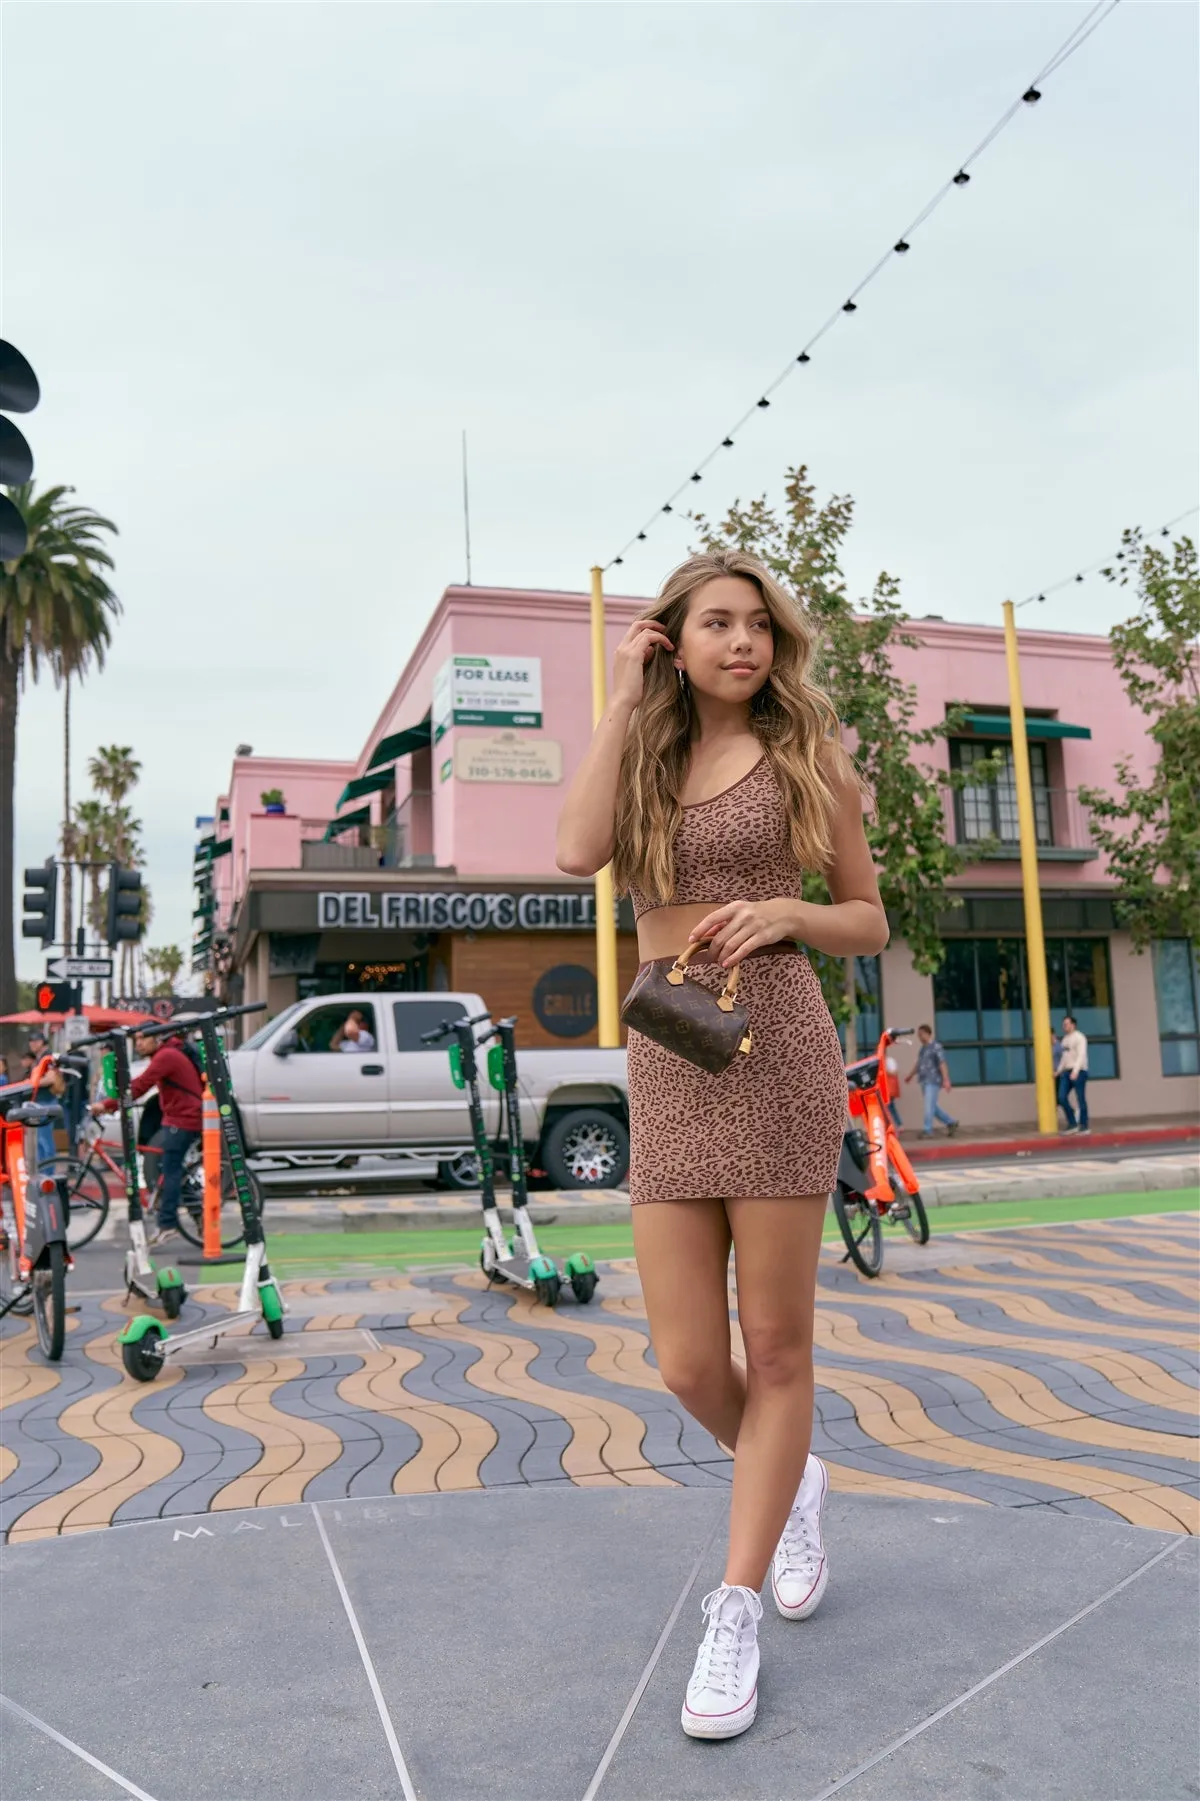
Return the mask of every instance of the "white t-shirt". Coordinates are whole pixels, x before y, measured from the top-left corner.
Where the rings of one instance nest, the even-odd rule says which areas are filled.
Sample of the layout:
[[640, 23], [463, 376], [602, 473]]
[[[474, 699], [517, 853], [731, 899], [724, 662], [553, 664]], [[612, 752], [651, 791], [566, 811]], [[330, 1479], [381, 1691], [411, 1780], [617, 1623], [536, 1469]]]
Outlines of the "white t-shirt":
[[1073, 1075], [1088, 1071], [1088, 1042], [1086, 1036], [1077, 1029], [1064, 1035], [1061, 1042], [1059, 1069]]
[[340, 1048], [342, 1052], [356, 1053], [374, 1051], [376, 1047], [374, 1036], [364, 1027], [360, 1027], [357, 1038], [345, 1037], [341, 1040]]

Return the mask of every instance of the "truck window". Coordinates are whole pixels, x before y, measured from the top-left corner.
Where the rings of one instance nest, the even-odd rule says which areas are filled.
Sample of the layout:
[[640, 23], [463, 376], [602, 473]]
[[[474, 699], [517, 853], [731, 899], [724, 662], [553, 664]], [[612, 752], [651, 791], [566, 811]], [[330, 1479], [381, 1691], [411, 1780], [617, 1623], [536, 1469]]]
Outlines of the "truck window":
[[298, 1040], [294, 1054], [363, 1053], [376, 1051], [378, 1044], [375, 1011], [371, 1004], [344, 1003], [315, 1009], [298, 1022], [294, 1028]]
[[422, 1000], [394, 1002], [394, 1018], [397, 1046], [400, 1052], [433, 1050], [445, 1055], [449, 1039], [438, 1045], [421, 1044], [421, 1034], [434, 1029], [444, 1021], [466, 1017], [466, 1010], [460, 1002], [436, 999]]

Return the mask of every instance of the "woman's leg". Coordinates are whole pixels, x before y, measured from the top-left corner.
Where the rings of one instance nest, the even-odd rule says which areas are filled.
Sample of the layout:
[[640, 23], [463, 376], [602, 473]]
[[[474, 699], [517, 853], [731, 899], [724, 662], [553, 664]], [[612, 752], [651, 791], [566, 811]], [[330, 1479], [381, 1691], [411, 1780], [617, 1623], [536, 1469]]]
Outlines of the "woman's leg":
[[812, 1352], [817, 1265], [828, 1197], [821, 1195], [801, 1198], [731, 1200], [726, 1204], [734, 1241], [739, 1319], [746, 1355], [746, 1400], [735, 1449], [729, 1552], [724, 1581], [760, 1590], [802, 1479], [811, 1442], [814, 1396]]
[[746, 1395], [746, 1378], [731, 1359], [728, 1300], [728, 1273], [731, 1232], [724, 1202], [713, 1199], [636, 1204], [631, 1210], [635, 1252], [657, 1365], [666, 1386], [717, 1440], [732, 1450], [736, 1442]]

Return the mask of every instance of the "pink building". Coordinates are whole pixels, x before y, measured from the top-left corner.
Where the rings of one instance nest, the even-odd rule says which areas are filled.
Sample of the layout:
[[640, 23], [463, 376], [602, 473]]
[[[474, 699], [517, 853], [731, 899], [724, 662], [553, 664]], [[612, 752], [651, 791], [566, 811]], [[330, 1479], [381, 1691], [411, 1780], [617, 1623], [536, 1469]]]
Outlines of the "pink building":
[[[202, 875], [200, 967], [216, 957], [237, 989], [278, 1009], [309, 994], [395, 987], [478, 989], [495, 1012], [517, 1012], [526, 1044], [595, 1039], [593, 885], [562, 876], [554, 861], [555, 826], [563, 792], [592, 731], [588, 598], [582, 594], [448, 587], [354, 762], [238, 758], [198, 865]], [[1030, 733], [1052, 1008], [1072, 1011], [1090, 1040], [1090, 1111], [1099, 1118], [1195, 1113], [1200, 1059], [1196, 958], [1182, 939], [1139, 958], [1113, 920], [1114, 890], [1077, 795], [1081, 785], [1110, 785], [1117, 756], [1128, 753], [1145, 767], [1150, 748], [1113, 668], [1106, 638], [1022, 631], [1022, 683]], [[947, 805], [947, 833], [959, 843], [989, 842], [954, 884], [964, 905], [945, 917], [946, 962], [934, 978], [917, 976], [902, 940], [860, 965], [860, 1039], [889, 1024], [933, 1023], [954, 1080], [953, 1110], [968, 1125], [1035, 1117], [1015, 804], [1011, 781], [967, 789]], [[952, 704], [968, 708], [967, 723], [947, 752], [963, 768], [1009, 741], [1003, 631], [926, 619], [911, 626], [920, 648], [897, 650], [899, 672], [917, 688], [920, 723], [941, 719]], [[645, 602], [634, 597], [607, 598], [608, 660]], [[631, 913], [624, 904], [619, 915], [620, 977], [627, 985], [637, 964]], [[282, 789], [284, 811], [268, 810], [261, 796]]]

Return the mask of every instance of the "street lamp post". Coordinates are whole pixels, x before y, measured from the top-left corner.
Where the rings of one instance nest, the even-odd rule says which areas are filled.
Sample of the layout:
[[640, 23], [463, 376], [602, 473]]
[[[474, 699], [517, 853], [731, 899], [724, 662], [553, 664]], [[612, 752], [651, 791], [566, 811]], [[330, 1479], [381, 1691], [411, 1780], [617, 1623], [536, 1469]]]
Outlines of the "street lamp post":
[[1005, 600], [1003, 608], [1023, 892], [1030, 1004], [1039, 1133], [1055, 1134], [1058, 1128], [1046, 960], [1039, 880], [1035, 816], [1013, 603]]
[[[601, 1047], [614, 1048], [620, 1044], [617, 984], [617, 948], [614, 897], [611, 865], [606, 865], [595, 875], [596, 953], [598, 1039]], [[591, 571], [591, 642], [593, 727], [598, 725], [606, 707], [606, 661], [603, 580], [602, 568], [594, 565]]]

